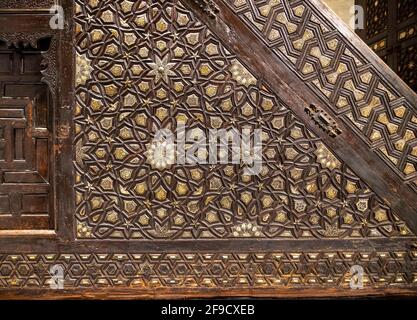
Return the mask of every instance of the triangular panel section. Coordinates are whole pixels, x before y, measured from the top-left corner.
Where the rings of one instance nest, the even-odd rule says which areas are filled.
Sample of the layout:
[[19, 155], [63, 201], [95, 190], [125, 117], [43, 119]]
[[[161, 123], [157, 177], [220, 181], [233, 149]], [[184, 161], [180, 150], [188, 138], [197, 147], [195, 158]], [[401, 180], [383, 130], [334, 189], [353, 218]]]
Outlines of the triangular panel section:
[[[358, 239], [404, 237], [411, 236], [408, 228], [379, 196], [332, 151], [328, 144], [312, 131], [270, 87], [267, 81], [256, 75], [237, 55], [226, 48], [215, 34], [179, 1], [162, 1], [150, 4], [144, 1], [78, 1], [75, 16], [77, 54], [75, 136], [76, 155], [74, 161], [76, 169], [76, 235], [78, 239], [117, 239], [121, 240], [144, 239], [267, 239]], [[246, 128], [262, 130], [263, 147], [262, 152], [263, 168], [258, 175], [246, 175], [244, 165], [228, 163], [208, 164], [179, 164], [169, 159], [160, 159], [152, 150], [154, 136], [158, 129], [174, 130], [183, 122], [187, 130], [198, 139], [206, 137], [209, 129], [242, 130]], [[262, 6], [250, 6], [249, 1], [231, 1], [240, 16], [260, 31], [264, 29], [261, 25], [277, 7], [283, 12], [274, 16], [280, 28], [267, 33], [278, 52], [284, 50], [296, 69], [305, 70], [303, 76], [312, 88], [323, 81], [341, 83], [348, 66], [365, 67], [366, 63], [350, 54], [342, 73], [314, 79], [313, 75], [320, 67], [335, 68], [335, 60], [320, 54], [322, 42], [315, 48], [309, 44], [319, 31], [331, 35], [330, 26], [321, 23], [317, 15], [308, 15], [315, 27], [290, 48], [278, 43], [285, 32], [296, 33], [299, 28], [293, 20], [308, 14], [306, 5], [274, 1]], [[340, 114], [359, 123], [358, 114], [347, 108], [352, 99], [368, 99], [363, 85], [363, 96], [356, 87], [359, 81], [365, 82], [380, 94], [380, 103], [388, 99], [398, 103], [398, 96], [391, 97], [388, 87], [363, 68], [361, 77], [345, 81], [343, 92], [347, 104], [340, 107]], [[294, 46], [301, 49], [307, 46], [317, 54], [298, 66]], [[346, 53], [348, 49], [330, 36], [326, 44], [331, 52]], [[377, 126], [381, 143], [392, 126], [386, 123]], [[335, 99], [331, 90], [319, 90], [329, 99]], [[413, 122], [406, 107], [403, 116]], [[382, 109], [378, 105], [369, 112]]]

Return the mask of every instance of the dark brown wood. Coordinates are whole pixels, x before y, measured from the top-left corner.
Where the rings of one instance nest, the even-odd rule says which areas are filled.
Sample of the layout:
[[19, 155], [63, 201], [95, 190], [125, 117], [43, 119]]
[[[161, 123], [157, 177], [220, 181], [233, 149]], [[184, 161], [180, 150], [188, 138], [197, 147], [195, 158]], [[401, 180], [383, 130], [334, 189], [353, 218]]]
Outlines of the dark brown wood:
[[[415, 91], [417, 91], [417, 75], [415, 63], [415, 54], [417, 46], [417, 7], [413, 1], [402, 0], [388, 1], [380, 1], [356, 0], [356, 4], [362, 6], [365, 11], [365, 29], [356, 31], [361, 38], [367, 44]], [[376, 23], [374, 21], [376, 12], [385, 12], [385, 16]], [[384, 26], [383, 30], [380, 26]]]
[[[279, 61], [269, 47], [265, 45], [224, 1], [184, 0], [185, 8], [177, 4], [196, 24], [196, 30], [207, 25], [213, 35], [210, 41], [228, 49], [241, 64], [263, 85], [269, 88], [268, 95], [280, 98], [287, 109], [286, 118], [297, 119], [289, 125], [302, 129], [308, 143], [324, 143], [338, 158], [342, 165], [339, 174], [360, 184], [361, 189], [369, 188], [374, 194], [371, 204], [389, 213], [389, 226], [396, 229], [403, 219], [414, 233], [405, 236], [399, 232], [374, 238], [359, 234], [358, 238], [334, 235], [305, 238], [262, 237], [164, 238], [153, 237], [134, 239], [113, 239], [107, 236], [98, 237], [96, 231], [102, 226], [94, 220], [88, 203], [85, 213], [91, 219], [83, 221], [76, 203], [77, 191], [85, 191], [77, 179], [80, 170], [89, 180], [91, 163], [100, 161], [92, 155], [90, 162], [83, 160], [83, 141], [76, 132], [76, 124], [82, 123], [87, 130], [101, 119], [99, 113], [77, 113], [85, 102], [81, 96], [88, 91], [90, 82], [76, 88], [76, 55], [92, 48], [81, 48], [83, 43], [91, 44], [90, 36], [80, 32], [75, 36], [76, 23], [85, 25], [84, 12], [73, 18], [75, 3], [71, 0], [59, 1], [65, 10], [65, 30], [51, 31], [48, 26], [51, 15], [47, 12], [50, 0], [0, 1], [0, 39], [7, 41], [0, 54], [0, 74], [1, 94], [12, 95], [13, 99], [0, 98], [0, 158], [20, 160], [30, 157], [37, 170], [27, 172], [23, 164], [16, 162], [3, 174], [0, 159], [0, 172], [6, 185], [0, 185], [0, 276], [0, 299], [133, 299], [217, 297], [247, 296], [254, 297], [297, 298], [399, 296], [416, 296], [417, 252], [417, 200], [416, 195], [383, 160], [372, 151], [335, 112], [311, 91], [290, 68]], [[385, 80], [397, 83], [396, 90], [410, 102], [417, 102], [417, 97], [374, 55], [370, 55], [370, 63], [378, 67]], [[314, 5], [328, 20], [337, 25], [340, 32], [360, 49], [367, 47], [318, 1], [314, 0]], [[369, 281], [364, 290], [350, 290], [349, 282], [350, 267], [360, 265], [365, 268]], [[11, 197], [14, 210], [36, 213], [35, 221], [25, 215], [17, 222], [8, 216], [1, 220], [6, 195]], [[50, 267], [61, 266], [65, 272], [65, 288], [60, 290], [49, 289]], [[81, 220], [87, 227], [95, 226], [90, 239], [77, 231]], [[238, 87], [238, 82], [227, 69], [227, 76], [220, 81]], [[41, 61], [50, 62], [48, 72], [39, 73]], [[357, 229], [366, 233], [366, 223], [376, 223], [365, 219]], [[28, 152], [27, 146], [35, 139], [36, 153]], [[97, 9], [90, 20], [99, 19], [104, 12]], [[14, 133], [9, 126], [4, 128], [1, 123], [9, 123], [12, 118]], [[32, 136], [24, 135], [30, 121]], [[197, 84], [209, 81], [203, 77], [195, 79]], [[46, 38], [50, 50], [41, 49]], [[339, 190], [335, 202], [340, 201], [343, 190]], [[219, 55], [218, 59], [227, 64], [231, 62]], [[24, 69], [24, 74], [14, 73], [17, 68]], [[164, 6], [170, 1], [152, 3]], [[106, 41], [115, 35], [106, 34]], [[226, 189], [217, 194], [227, 194]], [[82, 200], [87, 203], [88, 194]]]
[[[323, 102], [317, 99], [297, 76], [283, 64], [279, 62], [269, 48], [262, 44], [258, 39], [236, 16], [226, 5], [219, 1], [220, 11], [216, 20], [208, 19], [196, 10], [196, 14], [220, 36], [230, 49], [239, 52], [239, 56], [258, 74], [265, 78], [279, 96], [285, 97], [285, 101], [289, 104], [294, 112], [309, 125], [310, 129], [322, 138], [354, 171], [359, 173], [369, 184], [408, 224], [413, 231], [417, 233], [417, 221], [414, 216], [417, 211], [417, 194], [408, 188], [389, 168], [381, 170], [387, 166], [376, 156], [369, 149], [358, 137], [354, 135], [351, 129], [342, 122], [338, 122], [341, 132], [336, 139], [330, 137], [309, 121], [309, 116], [304, 111], [312, 104], [319, 106], [329, 114], [333, 119], [337, 119], [337, 115], [332, 112]], [[365, 47], [364, 42], [357, 42], [358, 46]], [[417, 95], [411, 94], [413, 101], [417, 99]], [[339, 20], [335, 18], [336, 22], [343, 25]], [[195, 8], [194, 4], [190, 3], [190, 7]], [[355, 36], [351, 31], [349, 36]], [[405, 87], [407, 94], [410, 90]], [[298, 92], [303, 92], [301, 96]], [[385, 67], [384, 71], [389, 68]]]
[[242, 290], [230, 289], [224, 290], [215, 288], [205, 289], [193, 289], [159, 290], [161, 289], [150, 290], [126, 288], [117, 288], [110, 290], [78, 290], [74, 291], [56, 290], [52, 292], [43, 290], [34, 290], [27, 292], [12, 290], [3, 291], [2, 300], [19, 300], [23, 299], [36, 300], [60, 300], [64, 299], [77, 300], [135, 300], [139, 299], [144, 300], [167, 300], [174, 299], [183, 300], [185, 296], [189, 299], [209, 299], [239, 297], [246, 298], [273, 298], [278, 300], [291, 299], [296, 299], [308, 297], [311, 299], [322, 299], [326, 297], [330, 299], [339, 299], [348, 298], [352, 299], [393, 298], [404, 299], [416, 297], [416, 293], [415, 289], [389, 289], [384, 291], [362, 290], [349, 291], [337, 289], [320, 289], [316, 290], [306, 289], [286, 289], [282, 290], [260, 289], [254, 289]]

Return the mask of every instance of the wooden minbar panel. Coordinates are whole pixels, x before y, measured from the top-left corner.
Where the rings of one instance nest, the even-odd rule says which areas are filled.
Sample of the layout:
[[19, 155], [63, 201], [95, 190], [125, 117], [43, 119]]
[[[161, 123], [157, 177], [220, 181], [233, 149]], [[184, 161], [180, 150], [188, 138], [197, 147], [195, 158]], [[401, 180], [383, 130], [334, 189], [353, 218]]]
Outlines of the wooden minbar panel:
[[[417, 291], [417, 231], [416, 110], [417, 97], [353, 34], [318, 0], [239, 0], [172, 0], [156, 1], [42, 0], [0, 1], [0, 39], [4, 40], [0, 52], [0, 173], [0, 297], [59, 298], [126, 298], [247, 296], [270, 297], [310, 297], [386, 295], [415, 295]], [[263, 167], [258, 174], [246, 175], [244, 165], [227, 161], [216, 163], [182, 163], [164, 159], [153, 149], [155, 131], [164, 128], [174, 130], [182, 124], [199, 138], [210, 129], [261, 129]], [[51, 30], [49, 7], [59, 3], [65, 12], [64, 30]], [[363, 267], [363, 289], [352, 289], [351, 281], [356, 267]]]

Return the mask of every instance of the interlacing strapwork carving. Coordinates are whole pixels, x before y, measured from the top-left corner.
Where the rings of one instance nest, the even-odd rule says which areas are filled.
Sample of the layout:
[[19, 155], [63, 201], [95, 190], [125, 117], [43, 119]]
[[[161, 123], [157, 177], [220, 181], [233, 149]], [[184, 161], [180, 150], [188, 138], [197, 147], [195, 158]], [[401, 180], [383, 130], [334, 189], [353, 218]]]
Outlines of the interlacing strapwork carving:
[[242, 20], [256, 33], [258, 37], [276, 53], [277, 58], [290, 68], [344, 121], [389, 165], [393, 168], [404, 181], [417, 191], [417, 117], [414, 107], [381, 77], [377, 69], [364, 57], [326, 20], [321, 18], [321, 14], [310, 1], [268, 0], [224, 0]]
[[160, 288], [204, 288], [251, 289], [274, 288], [313, 288], [336, 287], [349, 290], [352, 278], [351, 267], [355, 265], [364, 267], [363, 284], [365, 289], [374, 288], [398, 288], [415, 284], [417, 280], [417, 252], [412, 250], [380, 251], [346, 251], [304, 252], [232, 253], [228, 252], [218, 253], [139, 253], [106, 253], [84, 254], [80, 253], [46, 254], [0, 254], [0, 288], [42, 288], [49, 289], [52, 281], [50, 271], [51, 266], [60, 266], [63, 271], [63, 284], [65, 289], [114, 288], [140, 288], [153, 290]]
[[417, 9], [417, 2], [413, 0], [398, 0], [398, 18], [397, 16], [398, 23], [404, 22], [406, 20], [416, 15]]
[[[76, 230], [78, 238], [103, 239], [142, 239], [267, 238], [346, 238], [404, 236], [409, 234], [407, 227], [392, 212], [343, 162], [336, 158], [322, 142], [299, 121], [284, 103], [269, 90], [267, 84], [260, 81], [202, 24], [179, 1], [149, 2], [111, 1], [94, 2], [78, 0], [75, 18], [77, 53], [75, 129], [76, 203]], [[151, 147], [155, 131], [161, 128], [175, 129], [179, 122], [183, 122], [191, 133], [207, 132], [208, 128], [225, 129], [262, 128], [264, 167], [258, 176], [244, 175], [244, 166], [235, 164], [179, 165], [169, 159], [161, 160]]]

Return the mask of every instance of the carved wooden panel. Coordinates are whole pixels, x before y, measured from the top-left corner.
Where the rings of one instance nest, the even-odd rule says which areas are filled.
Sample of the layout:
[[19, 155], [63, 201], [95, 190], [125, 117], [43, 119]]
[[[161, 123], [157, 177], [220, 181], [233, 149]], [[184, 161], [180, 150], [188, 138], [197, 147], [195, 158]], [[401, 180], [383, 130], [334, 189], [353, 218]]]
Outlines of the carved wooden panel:
[[3, 67], [0, 73], [0, 204], [0, 230], [8, 230], [53, 229], [53, 192], [50, 160], [52, 143], [51, 128], [51, 101], [48, 86], [41, 81], [43, 59], [41, 50], [48, 51], [49, 47], [49, 41], [32, 41], [32, 46], [23, 46], [22, 40], [9, 42], [10, 38], [0, 35], [0, 39], [5, 39], [8, 43], [3, 42], [0, 53], [0, 60]]
[[350, 290], [351, 275], [350, 268], [356, 265], [364, 266], [365, 273], [363, 282], [366, 287], [397, 287], [411, 284], [417, 282], [417, 251], [412, 250], [378, 252], [364, 251], [359, 253], [350, 251], [298, 252], [220, 253], [216, 252], [200, 253], [189, 252], [156, 254], [136, 253], [55, 254], [26, 254], [0, 255], [0, 287], [37, 289], [42, 288], [49, 288], [51, 283], [50, 266], [61, 266], [67, 271], [65, 278], [66, 289], [94, 289], [99, 293], [100, 289], [129, 287], [137, 292], [167, 288], [184, 292], [197, 289], [206, 290], [219, 288], [231, 291], [249, 289], [259, 293], [292, 287], [305, 290], [318, 289], [328, 286], [338, 287], [346, 293]]
[[[6, 42], [0, 53], [0, 84], [12, 97], [0, 96], [0, 182], [30, 173], [44, 180], [21, 192], [51, 197], [49, 203], [29, 197], [20, 206], [43, 208], [54, 232], [25, 234], [0, 233], [0, 296], [68, 297], [113, 297], [273, 296], [289, 294], [299, 296], [357, 296], [369, 294], [417, 294], [416, 223], [410, 213], [416, 204], [413, 188], [417, 188], [416, 157], [416, 116], [409, 97], [362, 52], [333, 27], [334, 20], [316, 1], [262, 0], [181, 0], [147, 1], [118, 0], [61, 0], [66, 16], [64, 31], [48, 31], [48, 19], [40, 15], [35, 19], [41, 30], [24, 30], [20, 26], [0, 36]], [[167, 141], [154, 140], [158, 129], [175, 130], [184, 126], [190, 137], [186, 150], [193, 150], [193, 142], [206, 139], [211, 129], [223, 130], [219, 138], [226, 138], [228, 129], [260, 131], [262, 167], [256, 175], [246, 171], [253, 163], [232, 163], [237, 151], [231, 146], [212, 163], [208, 155], [210, 140], [204, 142], [205, 152], [191, 154], [201, 161], [188, 163], [155, 150]], [[0, 26], [26, 7], [47, 11], [51, 1], [0, 1]], [[10, 205], [5, 209], [0, 201], [0, 227], [3, 214], [17, 218], [24, 215], [15, 196], [22, 184], [0, 186], [0, 194]], [[354, 266], [363, 268], [364, 290], [351, 290]], [[62, 271], [63, 290], [52, 290], [57, 268]], [[13, 78], [14, 65], [26, 66], [26, 74]], [[16, 130], [25, 130], [24, 138], [11, 138]], [[36, 156], [29, 162], [25, 152]], [[15, 169], [21, 160], [22, 173]], [[35, 229], [32, 221], [24, 226]], [[37, 85], [33, 95], [26, 94]], [[354, 150], [352, 156], [342, 150]]]
[[416, 170], [417, 152], [416, 144], [417, 116], [411, 103], [397, 93], [395, 89], [383, 79], [370, 62], [353, 46], [340, 36], [329, 21], [325, 21], [318, 11], [309, 2], [284, 0], [268, 2], [252, 0], [242, 1], [226, 1], [245, 23], [249, 25], [263, 42], [275, 52], [278, 59], [287, 65], [345, 122], [367, 143], [370, 148], [386, 161], [413, 189], [417, 191], [417, 174]]
[[[358, 176], [332, 153], [320, 139], [303, 125], [279, 97], [273, 94], [266, 83], [256, 78], [179, 0], [147, 5], [125, 2], [96, 5], [78, 0], [76, 9], [77, 51], [75, 136], [76, 196], [77, 238], [114, 239], [294, 238], [346, 238], [379, 237], [408, 235], [407, 228]], [[177, 127], [181, 122], [199, 139], [209, 128], [229, 130], [244, 128], [261, 129], [263, 142], [263, 168], [259, 175], [245, 175], [245, 168], [240, 164], [209, 164], [206, 153], [198, 165], [167, 163], [158, 167], [154, 162], [161, 161], [150, 152], [154, 135], [158, 129]], [[118, 21], [124, 21], [124, 29], [117, 29]], [[337, 133], [330, 129], [329, 135]]]

